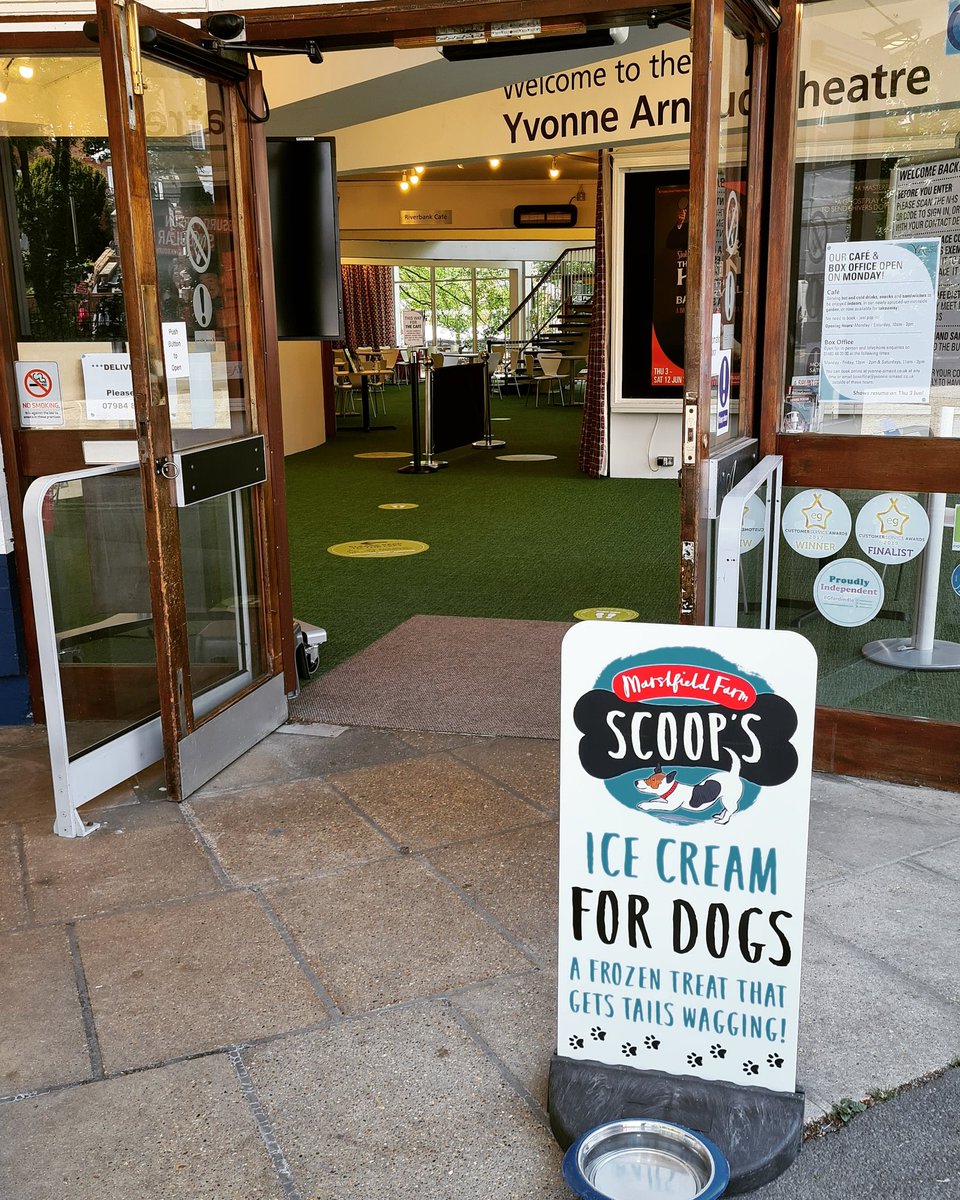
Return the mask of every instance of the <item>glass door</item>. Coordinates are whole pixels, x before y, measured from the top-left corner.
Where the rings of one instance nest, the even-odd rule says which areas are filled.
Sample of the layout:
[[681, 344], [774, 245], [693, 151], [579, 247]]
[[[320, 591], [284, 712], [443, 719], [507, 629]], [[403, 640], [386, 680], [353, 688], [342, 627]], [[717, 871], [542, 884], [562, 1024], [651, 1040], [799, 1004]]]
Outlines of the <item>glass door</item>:
[[704, 625], [712, 619], [711, 575], [714, 526], [724, 496], [757, 462], [757, 442], [754, 436], [754, 390], [761, 281], [759, 214], [764, 185], [764, 134], [770, 35], [778, 28], [779, 16], [761, 2], [745, 5], [727, 0], [711, 0], [693, 7], [692, 41], [695, 48], [691, 114], [689, 228], [681, 478], [681, 537], [680, 620]]
[[272, 523], [259, 272], [252, 197], [250, 140], [239, 88], [250, 89], [246, 65], [205, 52], [193, 30], [141, 6], [98, 0], [96, 33], [102, 61], [116, 200], [116, 233], [127, 322], [131, 394], [118, 397], [105, 387], [103, 404], [124, 405], [124, 415], [134, 419], [145, 501], [146, 535], [166, 766], [172, 796], [182, 799], [286, 718], [286, 700], [275, 593], [278, 573]]

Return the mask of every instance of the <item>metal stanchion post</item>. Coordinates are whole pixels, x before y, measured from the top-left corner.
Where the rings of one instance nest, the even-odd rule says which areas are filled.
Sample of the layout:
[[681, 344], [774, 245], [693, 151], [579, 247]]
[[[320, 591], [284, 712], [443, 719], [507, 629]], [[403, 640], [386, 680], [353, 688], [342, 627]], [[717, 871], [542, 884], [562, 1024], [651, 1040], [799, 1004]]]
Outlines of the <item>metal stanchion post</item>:
[[[413, 460], [407, 465], [398, 469], [398, 473], [432, 473], [439, 468], [429, 460], [429, 451], [427, 461], [423, 461], [421, 447], [420, 406], [419, 387], [420, 362], [419, 351], [413, 354], [410, 366], [411, 408]], [[429, 399], [429, 367], [425, 392]], [[429, 446], [429, 417], [428, 415], [427, 432]]]
[[425, 387], [425, 404], [424, 408], [425, 416], [424, 424], [426, 445], [425, 449], [426, 455], [423, 466], [424, 470], [436, 471], [449, 465], [447, 461], [433, 459], [434, 444], [433, 439], [433, 375], [435, 368], [430, 360], [426, 364]]
[[484, 400], [484, 422], [485, 434], [483, 438], [472, 443], [475, 447], [487, 449], [507, 445], [504, 439], [493, 439], [492, 434], [490, 392], [490, 378], [488, 369], [489, 353], [488, 351], [481, 354], [481, 361], [484, 367], [483, 378]]

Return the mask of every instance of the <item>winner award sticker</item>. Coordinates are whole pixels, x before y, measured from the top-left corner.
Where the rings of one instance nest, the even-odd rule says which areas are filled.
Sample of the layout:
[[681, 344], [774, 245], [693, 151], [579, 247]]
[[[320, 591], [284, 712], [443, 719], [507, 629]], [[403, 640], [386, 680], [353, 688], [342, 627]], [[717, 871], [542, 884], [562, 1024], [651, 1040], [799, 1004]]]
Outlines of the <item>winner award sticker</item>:
[[782, 519], [782, 530], [785, 541], [798, 553], [808, 558], [824, 558], [839, 552], [846, 543], [851, 533], [852, 521], [848, 507], [839, 495], [823, 489], [808, 489], [793, 497], [784, 508]]
[[873, 497], [860, 510], [856, 522], [856, 537], [862, 551], [874, 560], [887, 563], [900, 563], [915, 558], [926, 546], [930, 532], [929, 519], [923, 507], [913, 497], [893, 492], [886, 492]]
[[861, 560], [844, 558], [832, 561], [822, 568], [814, 583], [813, 596], [816, 607], [827, 620], [836, 625], [849, 628], [865, 624], [875, 617], [883, 606], [884, 586], [878, 572], [869, 564]]

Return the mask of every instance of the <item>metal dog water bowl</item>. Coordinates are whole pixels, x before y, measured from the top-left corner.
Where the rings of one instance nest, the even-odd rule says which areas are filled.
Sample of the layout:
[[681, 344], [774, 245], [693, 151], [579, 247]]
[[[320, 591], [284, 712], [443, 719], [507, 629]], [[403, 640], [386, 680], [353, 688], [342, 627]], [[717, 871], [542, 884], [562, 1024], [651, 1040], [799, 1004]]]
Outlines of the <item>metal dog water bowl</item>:
[[713, 1200], [723, 1195], [730, 1178], [729, 1166], [724, 1156], [713, 1143], [683, 1126], [655, 1119], [637, 1118], [607, 1122], [586, 1132], [567, 1151], [563, 1161], [563, 1173], [568, 1186], [583, 1200]]

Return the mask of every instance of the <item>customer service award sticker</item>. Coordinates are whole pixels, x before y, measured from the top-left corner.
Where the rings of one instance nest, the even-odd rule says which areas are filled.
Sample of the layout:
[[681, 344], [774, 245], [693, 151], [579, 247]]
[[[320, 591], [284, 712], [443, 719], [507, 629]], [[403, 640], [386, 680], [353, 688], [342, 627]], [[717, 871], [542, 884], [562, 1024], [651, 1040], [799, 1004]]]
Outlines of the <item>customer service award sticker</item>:
[[817, 655], [807, 640], [793, 632], [585, 622], [572, 627], [563, 640], [561, 684], [560, 872], [557, 1053], [560, 1057], [791, 1092], [795, 1091], [801, 954]]
[[921, 553], [929, 540], [930, 528], [927, 512], [915, 499], [905, 494], [888, 492], [872, 497], [861, 509], [856, 520], [856, 537], [862, 551], [876, 561], [894, 563], [908, 561]]
[[884, 598], [884, 586], [880, 576], [873, 566], [861, 560], [845, 558], [832, 561], [821, 569], [814, 583], [814, 602], [821, 614], [833, 624], [844, 627], [856, 627], [867, 623], [877, 615], [882, 607]]
[[808, 558], [824, 558], [839, 552], [849, 539], [852, 526], [851, 514], [844, 500], [835, 493], [821, 489], [811, 489], [802, 492], [792, 498], [784, 508], [782, 519], [782, 530], [785, 541], [798, 553]]

